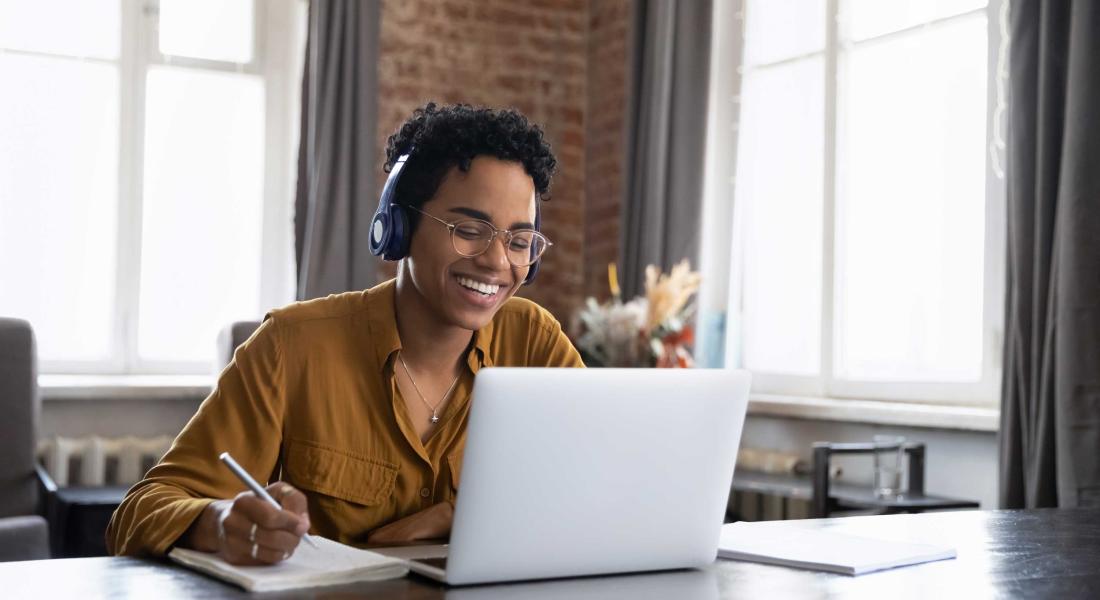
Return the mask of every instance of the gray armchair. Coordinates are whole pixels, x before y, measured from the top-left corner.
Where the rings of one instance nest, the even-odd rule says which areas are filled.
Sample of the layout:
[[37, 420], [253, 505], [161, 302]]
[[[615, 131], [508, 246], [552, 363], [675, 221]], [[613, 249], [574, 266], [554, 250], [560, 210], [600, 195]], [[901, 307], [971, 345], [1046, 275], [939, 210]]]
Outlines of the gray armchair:
[[0, 421], [0, 561], [30, 560], [50, 558], [47, 521], [37, 514], [39, 503], [39, 481], [35, 461], [35, 447], [38, 430], [39, 402], [35, 340], [30, 324], [19, 319], [0, 318], [0, 412], [5, 416]]
[[250, 337], [260, 327], [261, 321], [238, 321], [227, 326], [220, 331], [217, 341], [218, 348], [217, 357], [218, 362], [217, 369], [223, 369], [232, 361], [235, 350]]

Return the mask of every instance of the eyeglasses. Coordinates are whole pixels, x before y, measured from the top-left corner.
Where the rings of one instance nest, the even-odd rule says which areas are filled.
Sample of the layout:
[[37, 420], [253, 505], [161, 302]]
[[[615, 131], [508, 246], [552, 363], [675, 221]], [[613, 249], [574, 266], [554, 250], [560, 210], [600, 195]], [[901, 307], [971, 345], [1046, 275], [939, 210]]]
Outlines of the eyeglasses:
[[473, 219], [449, 222], [414, 207], [408, 207], [446, 226], [450, 230], [452, 245], [458, 254], [470, 258], [478, 256], [487, 251], [498, 235], [502, 236], [507, 258], [510, 264], [516, 267], [525, 267], [534, 264], [552, 244], [542, 233], [529, 229], [507, 230], [497, 228], [490, 223], [479, 219]]

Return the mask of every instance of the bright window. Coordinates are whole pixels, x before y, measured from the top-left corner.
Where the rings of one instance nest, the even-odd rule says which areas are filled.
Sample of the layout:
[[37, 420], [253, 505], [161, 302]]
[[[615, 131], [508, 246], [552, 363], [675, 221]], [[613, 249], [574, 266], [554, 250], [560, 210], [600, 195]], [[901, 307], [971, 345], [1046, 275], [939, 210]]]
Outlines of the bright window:
[[0, 315], [27, 318], [35, 328], [43, 373], [181, 373], [210, 371], [218, 330], [235, 320], [258, 319], [268, 308], [292, 300], [291, 183], [305, 3], [297, 0], [252, 1], [138, 0], [0, 1], [0, 119]]
[[1002, 247], [1003, 185], [993, 174], [989, 149], [995, 93], [991, 58], [997, 57], [996, 7], [981, 0], [746, 0], [743, 25], [744, 43], [733, 193], [738, 234], [734, 242], [727, 347], [729, 361], [754, 372], [756, 393], [980, 403], [993, 401], [997, 384], [1004, 257]]

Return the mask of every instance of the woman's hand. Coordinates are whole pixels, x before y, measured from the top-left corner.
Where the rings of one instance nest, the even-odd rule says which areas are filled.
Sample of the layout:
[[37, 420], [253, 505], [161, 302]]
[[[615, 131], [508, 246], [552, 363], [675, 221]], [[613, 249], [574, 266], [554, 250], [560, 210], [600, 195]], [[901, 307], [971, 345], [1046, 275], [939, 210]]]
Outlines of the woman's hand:
[[424, 540], [448, 538], [451, 528], [453, 513], [453, 506], [449, 503], [443, 502], [381, 527], [373, 531], [366, 540], [368, 544], [376, 546], [399, 545]]
[[276, 509], [250, 491], [243, 492], [231, 500], [222, 500], [211, 503], [181, 540], [185, 546], [201, 551], [214, 552], [231, 564], [242, 565], [274, 564], [289, 558], [310, 526], [306, 496], [285, 482], [277, 482], [265, 488], [282, 506], [282, 510]]

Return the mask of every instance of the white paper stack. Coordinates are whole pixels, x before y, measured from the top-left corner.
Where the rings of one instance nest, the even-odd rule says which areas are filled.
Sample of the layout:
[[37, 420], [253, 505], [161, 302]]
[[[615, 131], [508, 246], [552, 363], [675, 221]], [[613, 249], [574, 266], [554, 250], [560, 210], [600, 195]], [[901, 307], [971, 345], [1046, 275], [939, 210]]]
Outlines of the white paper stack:
[[956, 551], [953, 547], [859, 537], [818, 529], [803, 529], [780, 522], [739, 522], [722, 526], [718, 557], [852, 575], [939, 560], [956, 558]]

